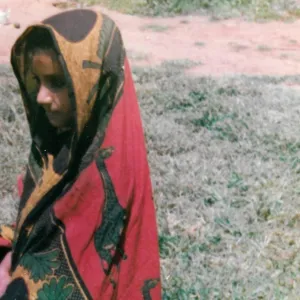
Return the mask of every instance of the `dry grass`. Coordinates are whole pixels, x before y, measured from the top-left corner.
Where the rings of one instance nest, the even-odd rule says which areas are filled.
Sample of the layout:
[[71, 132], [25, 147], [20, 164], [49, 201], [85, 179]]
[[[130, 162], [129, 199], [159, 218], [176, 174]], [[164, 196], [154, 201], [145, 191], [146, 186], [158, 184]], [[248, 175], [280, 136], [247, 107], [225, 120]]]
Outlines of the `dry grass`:
[[[185, 62], [164, 64], [161, 68], [134, 70], [146, 136], [158, 217], [164, 299], [297, 299], [300, 292], [300, 243], [298, 238], [300, 227], [299, 177], [300, 165], [300, 103], [299, 90], [288, 87], [284, 84], [290, 81], [300, 83], [300, 78], [238, 77], [215, 79], [207, 77], [191, 78], [184, 75]], [[27, 157], [29, 144], [27, 128], [14, 81], [1, 73], [1, 79], [6, 80], [5, 88], [1, 88], [0, 113], [1, 135], [1, 142], [1, 196], [5, 199], [1, 206], [1, 222], [13, 219], [15, 208], [11, 193], [15, 179]]]
[[300, 102], [297, 91], [286, 87], [282, 83], [292, 79], [252, 78], [242, 77], [215, 79], [205, 77], [194, 79], [186, 78], [180, 65], [166, 65], [164, 69], [136, 70], [138, 92], [144, 121], [159, 221], [162, 270], [166, 299], [288, 299], [296, 299], [300, 292], [298, 270], [300, 263], [298, 231], [299, 185], [298, 166], [300, 150], [299, 116]]
[[172, 28], [169, 26], [167, 26], [155, 24], [154, 23], [152, 24], [148, 24], [141, 27], [140, 30], [145, 31], [164, 32], [168, 31]]
[[19, 90], [10, 68], [0, 65], [0, 150], [0, 166], [0, 197], [1, 201], [0, 210], [0, 222], [10, 222], [14, 221], [15, 217], [17, 202], [16, 184], [17, 180], [17, 175], [21, 173], [23, 170], [27, 160], [27, 155], [30, 145], [30, 140], [28, 132], [28, 128], [24, 111], [23, 106], [20, 100]]
[[229, 43], [229, 45], [233, 51], [239, 52], [249, 49], [249, 46], [234, 42], [230, 42], [232, 43]]
[[196, 41], [194, 45], [198, 47], [205, 47], [205, 43], [200, 41], [197, 41], [197, 43]]

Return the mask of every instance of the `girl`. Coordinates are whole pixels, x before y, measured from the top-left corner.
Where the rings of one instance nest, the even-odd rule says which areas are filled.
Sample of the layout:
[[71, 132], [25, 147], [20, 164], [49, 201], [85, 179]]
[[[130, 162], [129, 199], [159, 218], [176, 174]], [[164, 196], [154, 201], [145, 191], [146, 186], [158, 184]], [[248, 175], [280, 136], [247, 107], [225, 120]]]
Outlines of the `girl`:
[[151, 299], [156, 300], [161, 299], [160, 271], [156, 219], [144, 138], [140, 115], [130, 69], [119, 30], [111, 19], [104, 15], [90, 10], [81, 9], [61, 13], [30, 27], [18, 38], [11, 51], [11, 63], [20, 87], [32, 140], [26, 175], [18, 183], [20, 198], [19, 212], [15, 226], [2, 226], [0, 243], [3, 247], [0, 270], [0, 294], [2, 287], [3, 299]]

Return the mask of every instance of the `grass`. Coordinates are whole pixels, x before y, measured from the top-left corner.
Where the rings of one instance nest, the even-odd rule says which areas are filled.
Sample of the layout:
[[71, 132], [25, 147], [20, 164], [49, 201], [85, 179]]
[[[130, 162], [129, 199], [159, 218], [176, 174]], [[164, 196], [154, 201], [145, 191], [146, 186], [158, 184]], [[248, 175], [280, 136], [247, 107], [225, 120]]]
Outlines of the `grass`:
[[163, 32], [167, 31], [172, 28], [169, 26], [160, 25], [156, 24], [152, 23], [154, 24], [149, 24], [145, 25], [140, 28], [142, 31], [146, 31]]
[[[134, 74], [145, 131], [159, 227], [159, 238], [164, 299], [221, 299], [297, 299], [300, 292], [300, 244], [299, 240], [300, 220], [299, 186], [300, 158], [300, 124], [299, 113], [300, 99], [297, 89], [289, 88], [286, 84], [292, 82], [300, 84], [300, 77], [226, 77], [218, 79], [207, 77], [192, 78], [184, 75], [183, 69], [192, 65], [189, 61], [166, 63], [159, 68], [134, 68]], [[25, 118], [14, 79], [7, 69], [0, 74], [2, 82], [0, 90], [1, 157], [0, 184], [1, 197], [5, 200], [1, 207], [1, 222], [11, 221], [15, 215], [14, 187], [16, 175], [20, 172], [27, 158], [29, 144], [28, 131], [24, 129]]]
[[16, 213], [17, 197], [16, 188], [16, 176], [22, 172], [27, 160], [27, 155], [30, 144], [30, 140], [28, 131], [24, 130], [25, 115], [22, 104], [20, 100], [19, 90], [11, 71], [8, 67], [1, 65], [0, 70], [0, 138], [1, 142], [0, 147], [0, 163], [1, 167], [0, 172], [0, 197], [1, 201], [0, 210], [0, 218], [2, 222], [10, 222], [15, 219]]
[[140, 8], [145, 6], [146, 2], [143, 0], [73, 0], [76, 2], [83, 4], [87, 6], [90, 6], [98, 4], [105, 6], [111, 9], [119, 11], [123, 13], [126, 13], [131, 14], [136, 12]]
[[[165, 64], [162, 69], [137, 69], [135, 73], [147, 140], [160, 230], [160, 243], [165, 299], [294, 299], [300, 292], [298, 287], [300, 278], [297, 274], [300, 261], [298, 236], [299, 224], [297, 197], [299, 193], [298, 159], [300, 152], [298, 128], [300, 124], [297, 109], [300, 102], [296, 91], [283, 85], [291, 78], [253, 77], [238, 77], [215, 79], [204, 77], [193, 79], [185, 77], [178, 66]], [[299, 82], [299, 77], [292, 80]]]
[[274, 20], [291, 21], [299, 18], [300, 14], [300, 6], [296, 1], [292, 0], [163, 0], [165, 1], [157, 0], [75, 0], [75, 1], [89, 5], [100, 4], [108, 7], [112, 9], [131, 14], [138, 14], [152, 16], [168, 16], [194, 14], [210, 15], [213, 20], [217, 20], [235, 17], [243, 17], [247, 19], [260, 21], [267, 20]]

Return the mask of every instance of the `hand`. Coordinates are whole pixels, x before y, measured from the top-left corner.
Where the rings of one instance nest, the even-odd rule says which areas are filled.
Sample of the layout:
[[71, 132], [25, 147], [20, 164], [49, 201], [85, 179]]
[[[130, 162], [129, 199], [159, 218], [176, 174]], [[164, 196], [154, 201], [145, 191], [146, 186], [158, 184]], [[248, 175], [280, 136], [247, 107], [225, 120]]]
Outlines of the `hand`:
[[4, 294], [7, 288], [7, 287], [11, 280], [9, 273], [11, 266], [11, 256], [12, 252], [8, 252], [0, 265], [0, 298]]

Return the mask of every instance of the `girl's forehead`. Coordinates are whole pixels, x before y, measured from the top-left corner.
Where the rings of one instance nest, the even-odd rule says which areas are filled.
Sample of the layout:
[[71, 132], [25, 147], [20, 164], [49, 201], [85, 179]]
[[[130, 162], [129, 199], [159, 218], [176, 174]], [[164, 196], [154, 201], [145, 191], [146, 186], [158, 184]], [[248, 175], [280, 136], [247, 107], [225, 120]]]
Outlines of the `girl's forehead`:
[[32, 57], [32, 71], [35, 73], [39, 74], [43, 74], [44, 76], [51, 75], [59, 73], [63, 73], [62, 67], [61, 66], [57, 58], [54, 54], [47, 51], [36, 52]]

